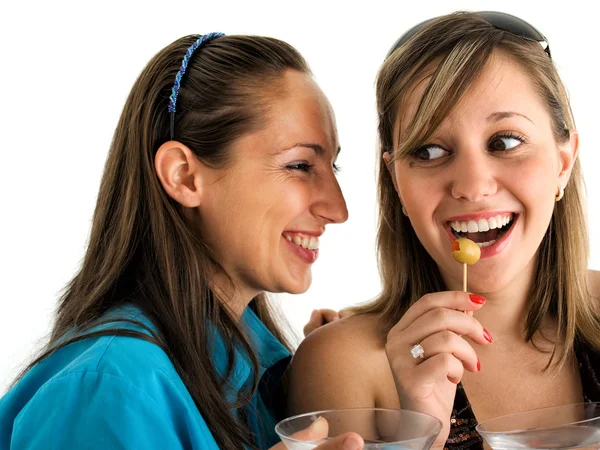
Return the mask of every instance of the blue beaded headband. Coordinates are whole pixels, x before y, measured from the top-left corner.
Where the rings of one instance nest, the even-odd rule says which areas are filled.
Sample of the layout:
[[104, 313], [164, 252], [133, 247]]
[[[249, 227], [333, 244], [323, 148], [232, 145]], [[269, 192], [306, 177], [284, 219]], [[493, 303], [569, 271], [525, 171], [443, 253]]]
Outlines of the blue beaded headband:
[[175, 134], [175, 116], [177, 99], [179, 91], [181, 80], [188, 66], [190, 60], [195, 51], [201, 46], [214, 39], [225, 34], [218, 32], [212, 32], [207, 34], [202, 35], [193, 45], [189, 47], [182, 61], [181, 66], [176, 76], [172, 91], [168, 108], [170, 115], [170, 137], [173, 141]]

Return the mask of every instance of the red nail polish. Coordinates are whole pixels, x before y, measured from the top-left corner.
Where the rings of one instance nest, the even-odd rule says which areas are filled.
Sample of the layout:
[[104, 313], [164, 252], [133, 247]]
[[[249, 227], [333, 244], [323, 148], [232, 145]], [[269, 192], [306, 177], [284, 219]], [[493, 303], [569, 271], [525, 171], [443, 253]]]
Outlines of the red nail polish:
[[487, 300], [483, 297], [479, 295], [474, 294], [470, 294], [469, 297], [472, 302], [478, 304], [484, 304], [486, 301]]
[[479, 360], [477, 362], [477, 371], [479, 372], [481, 369], [481, 364]]
[[494, 342], [493, 341], [493, 339], [490, 333], [484, 328], [483, 330], [484, 332], [484, 338], [490, 343]]

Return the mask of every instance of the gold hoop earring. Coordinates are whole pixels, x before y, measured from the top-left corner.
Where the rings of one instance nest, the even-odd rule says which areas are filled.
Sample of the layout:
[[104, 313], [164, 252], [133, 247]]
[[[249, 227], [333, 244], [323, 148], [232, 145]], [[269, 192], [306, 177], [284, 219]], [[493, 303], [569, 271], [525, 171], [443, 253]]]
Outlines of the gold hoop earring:
[[557, 192], [555, 196], [555, 201], [558, 202], [563, 198], [564, 194], [564, 190], [563, 186], [559, 184], [558, 187]]

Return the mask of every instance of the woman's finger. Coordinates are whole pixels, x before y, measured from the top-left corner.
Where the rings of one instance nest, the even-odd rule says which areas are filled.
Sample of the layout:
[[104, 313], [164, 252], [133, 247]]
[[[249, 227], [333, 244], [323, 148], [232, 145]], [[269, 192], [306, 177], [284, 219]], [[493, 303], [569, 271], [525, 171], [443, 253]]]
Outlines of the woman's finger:
[[480, 363], [476, 353], [472, 346], [462, 337], [451, 331], [446, 330], [430, 336], [423, 340], [420, 344], [423, 349], [423, 359], [416, 360], [417, 363], [443, 353], [451, 354], [456, 358], [461, 361], [464, 367], [471, 372], [478, 372], [480, 369]]
[[456, 291], [445, 291], [443, 292], [438, 292], [425, 295], [412, 306], [408, 310], [401, 319], [391, 331], [395, 333], [403, 331], [420, 317], [432, 310], [440, 308], [451, 309], [464, 312], [469, 311], [475, 311], [481, 308], [485, 303], [485, 298], [479, 295]]
[[428, 337], [437, 333], [448, 330], [460, 336], [467, 336], [476, 343], [483, 345], [491, 343], [492, 339], [491, 335], [480, 323], [477, 319], [456, 310], [443, 308], [438, 308], [429, 311], [417, 319], [406, 329], [402, 335], [403, 340], [410, 339], [409, 344], [413, 345], [419, 343]]
[[433, 356], [417, 366], [414, 371], [414, 378], [421, 380], [418, 382], [422, 385], [439, 383], [440, 380], [446, 379], [454, 384], [458, 384], [461, 380], [464, 373], [464, 367], [461, 361], [449, 353], [441, 353]]
[[[325, 440], [328, 436], [329, 430], [329, 426], [326, 419], [321, 417], [316, 420], [307, 428], [297, 432], [290, 436], [293, 439], [305, 441], [309, 441], [313, 444], [317, 441], [323, 440], [324, 442], [317, 446], [314, 450], [359, 450], [363, 448], [364, 442], [362, 438], [356, 433], [347, 433]], [[285, 450], [286, 448], [283, 443], [279, 443], [269, 450]]]
[[308, 323], [304, 327], [303, 332], [305, 337], [318, 328], [328, 323], [338, 320], [340, 317], [337, 311], [329, 309], [320, 309], [318, 310], [314, 310], [312, 313]]

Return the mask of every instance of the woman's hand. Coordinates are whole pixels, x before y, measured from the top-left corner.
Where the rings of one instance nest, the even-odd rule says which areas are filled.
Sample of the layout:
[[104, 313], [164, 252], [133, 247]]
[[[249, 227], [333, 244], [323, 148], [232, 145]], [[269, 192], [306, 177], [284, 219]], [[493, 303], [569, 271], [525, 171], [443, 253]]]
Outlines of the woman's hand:
[[[385, 349], [394, 377], [401, 408], [429, 414], [441, 420], [443, 427], [433, 448], [442, 448], [448, 437], [450, 428], [450, 421], [457, 385], [461, 380], [465, 369], [472, 372], [479, 372], [480, 364], [475, 349], [461, 336], [467, 336], [475, 343], [485, 345], [491, 343], [492, 337], [473, 316], [473, 312], [481, 308], [486, 301], [483, 297], [463, 292], [439, 292], [426, 295], [415, 303], [389, 332]], [[423, 349], [422, 357], [414, 357], [410, 352], [418, 343]]]
[[329, 323], [348, 316], [352, 314], [350, 311], [346, 310], [337, 311], [329, 309], [320, 309], [318, 310], [314, 310], [312, 313], [308, 323], [305, 326], [303, 330], [305, 337], [318, 328]]
[[[315, 450], [359, 450], [363, 449], [364, 444], [363, 440], [357, 433], [345, 433], [331, 439], [316, 447]], [[298, 432], [293, 435], [295, 439], [316, 441], [327, 438], [329, 427], [327, 421], [323, 418], [319, 418], [308, 428]], [[286, 450], [284, 443], [279, 443], [269, 450]]]

